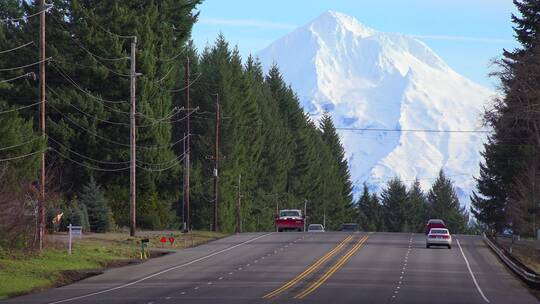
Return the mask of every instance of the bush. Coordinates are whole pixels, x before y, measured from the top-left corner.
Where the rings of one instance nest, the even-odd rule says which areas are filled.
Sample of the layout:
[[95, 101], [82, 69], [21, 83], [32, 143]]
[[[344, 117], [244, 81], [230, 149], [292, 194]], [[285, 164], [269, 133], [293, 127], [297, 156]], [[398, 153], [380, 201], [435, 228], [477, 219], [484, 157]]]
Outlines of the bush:
[[60, 222], [60, 230], [67, 230], [69, 225], [70, 224], [74, 226], [82, 226], [84, 231], [90, 231], [90, 227], [88, 219], [88, 212], [86, 206], [83, 205], [81, 206], [76, 198], [75, 198], [62, 208], [64, 214]]

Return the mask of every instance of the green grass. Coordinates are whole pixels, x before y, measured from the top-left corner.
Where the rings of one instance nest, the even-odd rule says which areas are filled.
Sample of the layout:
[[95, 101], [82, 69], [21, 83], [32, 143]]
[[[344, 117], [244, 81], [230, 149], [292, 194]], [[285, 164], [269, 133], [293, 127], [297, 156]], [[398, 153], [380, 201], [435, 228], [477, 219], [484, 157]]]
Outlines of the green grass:
[[[124, 234], [110, 234], [93, 234], [83, 240], [75, 239], [72, 255], [68, 255], [65, 244], [55, 243], [48, 246], [41, 254], [31, 253], [0, 251], [0, 299], [32, 292], [70, 283], [83, 277], [84, 272], [99, 270], [120, 262], [139, 258], [139, 241], [142, 237], [131, 238]], [[178, 233], [173, 233], [176, 239], [174, 247], [164, 246], [166, 250], [183, 248], [185, 243], [190, 248], [192, 238], [194, 246], [225, 236], [225, 234], [206, 232], [195, 232], [190, 235], [185, 235]], [[150, 250], [162, 250], [159, 240], [162, 235], [152, 235], [150, 239]]]

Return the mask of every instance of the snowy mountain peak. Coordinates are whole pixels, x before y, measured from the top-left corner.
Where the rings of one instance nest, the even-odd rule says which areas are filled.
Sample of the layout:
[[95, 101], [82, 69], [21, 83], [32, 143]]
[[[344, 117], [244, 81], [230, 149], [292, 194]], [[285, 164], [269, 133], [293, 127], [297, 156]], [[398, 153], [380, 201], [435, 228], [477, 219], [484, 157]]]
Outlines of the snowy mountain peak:
[[[333, 116], [336, 126], [361, 129], [420, 130], [480, 130], [483, 108], [489, 101], [493, 93], [453, 71], [443, 60], [424, 43], [413, 37], [401, 34], [379, 32], [364, 25], [354, 18], [338, 12], [328, 11], [307, 24], [273, 43], [257, 54], [267, 70], [274, 62], [278, 64], [285, 79], [298, 92], [303, 108], [317, 120], [322, 111], [329, 111]], [[481, 148], [486, 136], [477, 133], [365, 131], [340, 131], [347, 155], [354, 184], [359, 187], [365, 180], [376, 188], [383, 186], [385, 181], [395, 176], [407, 181], [419, 178], [424, 188], [428, 188], [442, 167], [456, 182], [456, 187], [463, 198], [467, 198], [474, 186], [473, 175], [477, 174]]]
[[368, 37], [376, 33], [376, 31], [366, 26], [361, 23], [355, 18], [339, 12], [329, 10], [318, 17], [309, 23], [307, 26], [314, 30], [330, 31], [347, 31], [353, 33], [359, 37]]

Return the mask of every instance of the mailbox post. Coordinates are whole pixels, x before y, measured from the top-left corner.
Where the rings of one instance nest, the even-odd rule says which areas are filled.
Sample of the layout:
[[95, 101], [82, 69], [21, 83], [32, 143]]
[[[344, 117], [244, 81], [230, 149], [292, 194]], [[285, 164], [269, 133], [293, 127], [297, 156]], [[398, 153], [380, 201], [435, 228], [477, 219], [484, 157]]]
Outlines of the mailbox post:
[[149, 252], [148, 247], [149, 239], [147, 238], [143, 239], [141, 239], [141, 250], [140, 257], [141, 255], [141, 260], [148, 259], [149, 257]]
[[68, 225], [69, 233], [68, 252], [69, 255], [73, 254], [72, 253], [72, 240], [74, 235], [79, 236], [79, 237], [82, 236], [82, 226], [74, 226], [71, 224]]

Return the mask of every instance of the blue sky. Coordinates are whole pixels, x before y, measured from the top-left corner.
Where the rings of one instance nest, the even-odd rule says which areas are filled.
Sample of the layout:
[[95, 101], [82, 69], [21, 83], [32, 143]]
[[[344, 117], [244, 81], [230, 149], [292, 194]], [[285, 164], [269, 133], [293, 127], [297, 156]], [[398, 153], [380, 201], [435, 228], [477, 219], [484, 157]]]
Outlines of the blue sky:
[[513, 37], [511, 14], [516, 12], [511, 0], [265, 0], [207, 0], [198, 8], [200, 12], [199, 21], [193, 28], [193, 39], [200, 50], [213, 41], [221, 31], [232, 45], [237, 45], [242, 55], [254, 54], [276, 40], [328, 10], [335, 10], [355, 17], [362, 23], [379, 31], [400, 33], [413, 35], [426, 43], [456, 71], [481, 84], [492, 88], [496, 87], [496, 80], [488, 77], [488, 73], [494, 69], [489, 62], [501, 55], [503, 48], [512, 49], [518, 46]]

